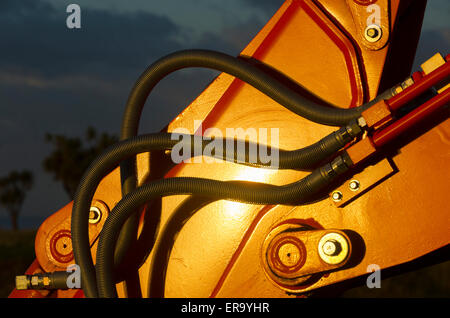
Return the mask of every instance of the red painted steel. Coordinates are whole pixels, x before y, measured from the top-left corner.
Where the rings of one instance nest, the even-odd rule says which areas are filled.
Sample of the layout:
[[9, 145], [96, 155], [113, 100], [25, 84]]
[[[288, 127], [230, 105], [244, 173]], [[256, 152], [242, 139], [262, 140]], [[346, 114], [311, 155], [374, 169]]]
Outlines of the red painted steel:
[[376, 131], [373, 136], [373, 142], [377, 148], [383, 146], [397, 137], [401, 134], [415, 126], [419, 124], [423, 120], [430, 116], [437, 111], [442, 107], [449, 104], [450, 100], [450, 87], [443, 92], [432, 98], [422, 105], [385, 128], [380, 131]]

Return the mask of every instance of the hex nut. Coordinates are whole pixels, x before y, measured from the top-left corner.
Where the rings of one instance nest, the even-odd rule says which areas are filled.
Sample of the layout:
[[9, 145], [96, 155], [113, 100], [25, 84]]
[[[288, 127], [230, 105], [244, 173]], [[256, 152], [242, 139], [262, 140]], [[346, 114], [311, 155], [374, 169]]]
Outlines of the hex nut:
[[[318, 244], [318, 253], [321, 260], [330, 265], [336, 265], [341, 263], [346, 260], [349, 253], [349, 243], [345, 237], [339, 233], [334, 232], [330, 232], [322, 236]], [[334, 244], [334, 251], [327, 249], [332, 246], [329, 244]]]
[[382, 36], [382, 30], [379, 25], [374, 24], [372, 24], [367, 26], [364, 32], [364, 36], [367, 41], [371, 43], [372, 43], [376, 42], [380, 40]]
[[29, 289], [29, 281], [27, 275], [20, 275], [15, 277], [15, 288], [18, 290], [25, 290]]

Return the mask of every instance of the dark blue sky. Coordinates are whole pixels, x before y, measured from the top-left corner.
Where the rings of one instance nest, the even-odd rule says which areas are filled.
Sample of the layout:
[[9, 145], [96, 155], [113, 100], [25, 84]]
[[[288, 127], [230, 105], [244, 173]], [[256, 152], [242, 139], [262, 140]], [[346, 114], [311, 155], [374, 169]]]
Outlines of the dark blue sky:
[[[163, 55], [179, 49], [194, 48], [216, 49], [236, 56], [283, 2], [282, 0], [174, 0], [155, 1], [141, 0], [74, 0], [82, 8], [82, 30], [70, 30], [65, 27], [67, 1], [57, 0], [0, 0], [0, 176], [14, 169], [29, 169], [33, 171], [36, 179], [34, 188], [27, 197], [18, 223], [23, 227], [36, 226], [70, 200], [57, 182], [42, 170], [42, 161], [52, 148], [44, 142], [45, 133], [81, 136], [88, 125], [95, 126], [98, 130], [118, 134], [124, 106], [130, 89], [145, 66]], [[143, 132], [157, 131], [197, 96], [216, 73], [205, 71], [183, 71], [164, 80], [151, 96], [142, 121]], [[418, 62], [438, 51], [444, 54], [450, 52], [450, 0], [429, 0], [417, 56]], [[9, 228], [9, 219], [6, 211], [0, 211], [0, 228]]]

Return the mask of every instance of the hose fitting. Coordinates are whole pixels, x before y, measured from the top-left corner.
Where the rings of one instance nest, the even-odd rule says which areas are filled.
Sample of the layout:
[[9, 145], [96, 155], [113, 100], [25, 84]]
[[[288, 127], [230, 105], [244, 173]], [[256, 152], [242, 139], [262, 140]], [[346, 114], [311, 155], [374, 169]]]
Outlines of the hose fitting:
[[39, 273], [31, 275], [24, 275], [16, 276], [15, 282], [17, 290], [26, 290], [30, 289], [39, 290], [52, 290], [61, 289], [65, 290], [70, 288], [66, 285], [69, 278], [70, 278], [71, 272], [63, 271], [54, 271], [56, 272], [44, 273]]
[[320, 170], [322, 177], [326, 180], [330, 180], [337, 176], [338, 176], [344, 173], [348, 170], [351, 165], [349, 161], [345, 157], [346, 152], [344, 154], [337, 157], [331, 162], [326, 164], [320, 168]]
[[332, 170], [334, 174], [339, 175], [345, 173], [351, 166], [352, 165], [350, 159], [346, 153], [345, 151], [343, 154], [337, 157], [330, 163]]
[[352, 120], [352, 121], [347, 124], [347, 125], [342, 127], [334, 133], [335, 138], [340, 142], [340, 144], [344, 145], [346, 144], [356, 137], [357, 137], [362, 133], [362, 129], [357, 120]]

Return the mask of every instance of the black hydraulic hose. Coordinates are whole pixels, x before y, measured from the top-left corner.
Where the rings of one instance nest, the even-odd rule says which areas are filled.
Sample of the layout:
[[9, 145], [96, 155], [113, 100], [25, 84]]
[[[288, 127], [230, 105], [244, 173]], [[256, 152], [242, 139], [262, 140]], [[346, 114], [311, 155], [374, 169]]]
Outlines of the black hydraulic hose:
[[[274, 157], [274, 149], [268, 146], [265, 152], [271, 154], [268, 161], [261, 160], [258, 156], [250, 156], [251, 143], [242, 144], [244, 150], [242, 154], [234, 150], [240, 147], [236, 144], [243, 141], [232, 141], [232, 146], [231, 153], [227, 152], [229, 143], [226, 139], [221, 142], [221, 148], [224, 150], [222, 155], [215, 153], [215, 157], [229, 161], [261, 167], [287, 169], [310, 170], [317, 166], [317, 164], [326, 159], [343, 147], [362, 132], [355, 120], [351, 123], [328, 135], [311, 145], [301, 149], [289, 151], [277, 149], [279, 155]], [[119, 265], [122, 261], [128, 248], [136, 238], [137, 228], [139, 220], [137, 212], [126, 222], [117, 243], [115, 258], [115, 263]], [[198, 143], [193, 135], [188, 138], [186, 138], [191, 146], [200, 146], [203, 150], [208, 141], [203, 139]], [[122, 194], [124, 196], [136, 187], [132, 185], [131, 178], [127, 178], [127, 182], [122, 185]], [[122, 169], [121, 176], [131, 176]], [[170, 134], [166, 134], [167, 138], [170, 139]], [[194, 150], [190, 153], [196, 153], [199, 151]], [[127, 170], [130, 165], [125, 165]], [[166, 145], [170, 144], [168, 139]], [[262, 146], [253, 144], [257, 147]], [[120, 168], [124, 168], [123, 164]], [[135, 173], [131, 173], [135, 177]]]
[[251, 85], [293, 112], [307, 119], [321, 124], [335, 126], [342, 126], [359, 117], [362, 111], [368, 107], [364, 105], [348, 109], [320, 105], [304, 97], [297, 92], [289, 88], [279, 81], [253, 65], [241, 59], [219, 52], [207, 50], [185, 50], [170, 54], [160, 59], [148, 67], [136, 82], [129, 97], [122, 124], [122, 138], [128, 138], [137, 134], [141, 113], [148, 96], [154, 87], [165, 77], [172, 72], [185, 68], [196, 67], [212, 69], [227, 73]]
[[[137, 135], [140, 116], [146, 100], [154, 86], [163, 78], [172, 72], [187, 67], [203, 67], [210, 68], [225, 72], [237, 77], [255, 87], [289, 109], [311, 120], [316, 120], [321, 123], [333, 125], [337, 125], [342, 118], [342, 125], [350, 120], [344, 119], [347, 115], [352, 118], [358, 117], [360, 112], [372, 103], [365, 104], [357, 109], [339, 109], [322, 106], [310, 101], [294, 91], [288, 88], [256, 67], [240, 59], [216, 52], [199, 50], [177, 52], [161, 59], [152, 65], [141, 75], [129, 97], [123, 121], [121, 139], [123, 140]], [[116, 250], [116, 258], [119, 262], [123, 258], [131, 243], [136, 238], [137, 226], [137, 217], [133, 217], [124, 229]], [[121, 165], [122, 191], [124, 196], [137, 187], [135, 165], [135, 158], [131, 158]], [[325, 115], [321, 115], [323, 111]]]
[[76, 262], [80, 267], [83, 290], [87, 298], [99, 297], [95, 286], [95, 271], [91, 256], [88, 232], [88, 217], [89, 209], [93, 196], [98, 185], [102, 178], [114, 169], [119, 163], [128, 158], [139, 153], [155, 150], [170, 149], [177, 141], [171, 139], [168, 134], [155, 134], [153, 135], [146, 135], [120, 142], [110, 147], [92, 162], [81, 180], [74, 198], [74, 202], [72, 212], [71, 231], [74, 256]]
[[125, 196], [114, 208], [106, 220], [100, 235], [97, 252], [96, 273], [99, 297], [116, 297], [114, 274], [114, 251], [119, 233], [125, 221], [145, 203], [159, 197], [180, 194], [196, 195], [216, 199], [224, 199], [260, 205], [267, 204], [276, 204], [297, 205], [305, 203], [309, 198], [320, 190], [324, 188], [338, 176], [347, 171], [351, 164], [348, 158], [337, 157], [334, 161], [315, 170], [303, 179], [293, 183], [281, 186], [252, 182], [230, 182], [191, 177], [182, 177], [157, 180], [147, 184], [143, 185]]
[[[170, 149], [180, 141], [173, 139], [170, 133], [159, 133], [140, 136], [119, 142], [108, 149], [92, 163], [85, 173], [80, 183], [74, 198], [71, 228], [74, 254], [76, 262], [81, 267], [83, 288], [87, 297], [97, 297], [97, 291], [90, 285], [95, 279], [95, 274], [90, 252], [88, 233], [88, 215], [91, 202], [96, 189], [102, 178], [116, 167], [119, 163], [140, 153], [155, 150]], [[359, 128], [354, 125], [348, 125], [327, 136], [313, 145], [302, 150], [284, 151], [279, 151], [279, 168], [294, 169], [301, 169], [314, 164], [338, 150], [360, 132]], [[199, 144], [195, 142], [195, 136], [187, 136], [194, 140], [190, 143], [194, 150], [190, 153], [196, 153], [195, 148]], [[231, 154], [211, 153], [220, 159]], [[200, 145], [203, 149], [209, 141], [203, 141]], [[236, 158], [236, 154], [229, 157]]]
[[[191, 154], [200, 153], [224, 160], [251, 166], [278, 169], [310, 170], [316, 167], [318, 163], [328, 158], [362, 133], [360, 126], [355, 121], [328, 135], [311, 145], [297, 150], [285, 150], [273, 148], [269, 146], [262, 146], [267, 148], [265, 152], [271, 153], [271, 157], [264, 160], [258, 156], [261, 145], [241, 140], [223, 139], [204, 139], [200, 136], [188, 135], [179, 135], [186, 144], [191, 147]], [[209, 143], [216, 143], [218, 140], [223, 151], [208, 153], [202, 152]], [[258, 154], [250, 154], [252, 148]], [[238, 152], [240, 146], [244, 153]], [[167, 138], [171, 138], [169, 134], [166, 134]], [[278, 152], [278, 156], [275, 156], [274, 152]], [[231, 145], [229, 150], [227, 145]]]
[[[154, 87], [165, 77], [175, 71], [185, 68], [197, 67], [212, 69], [227, 73], [251, 85], [276, 101], [283, 106], [297, 114], [312, 121], [322, 124], [336, 126], [342, 126], [359, 117], [363, 111], [382, 98], [386, 99], [392, 96], [392, 91], [385, 92], [372, 101], [361, 106], [349, 109], [336, 108], [331, 105], [325, 106], [316, 103], [304, 97], [297, 92], [289, 88], [279, 81], [258, 68], [242, 59], [218, 52], [209, 50], [185, 50], [170, 54], [160, 59], [148, 67], [136, 82], [128, 99], [122, 123], [121, 138], [123, 140], [137, 135], [140, 118], [143, 108], [148, 96]], [[119, 261], [123, 258], [131, 243], [136, 237], [138, 222], [137, 213], [126, 224], [118, 242], [116, 253], [116, 260]], [[132, 158], [121, 164], [122, 194], [125, 195], [137, 187], [135, 168], [135, 160]]]
[[279, 163], [281, 169], [288, 169], [309, 170], [317, 167], [317, 164], [328, 158], [342, 148], [356, 137], [360, 136], [362, 130], [356, 120], [321, 139], [317, 142], [299, 150], [288, 151], [280, 150], [279, 153]]

